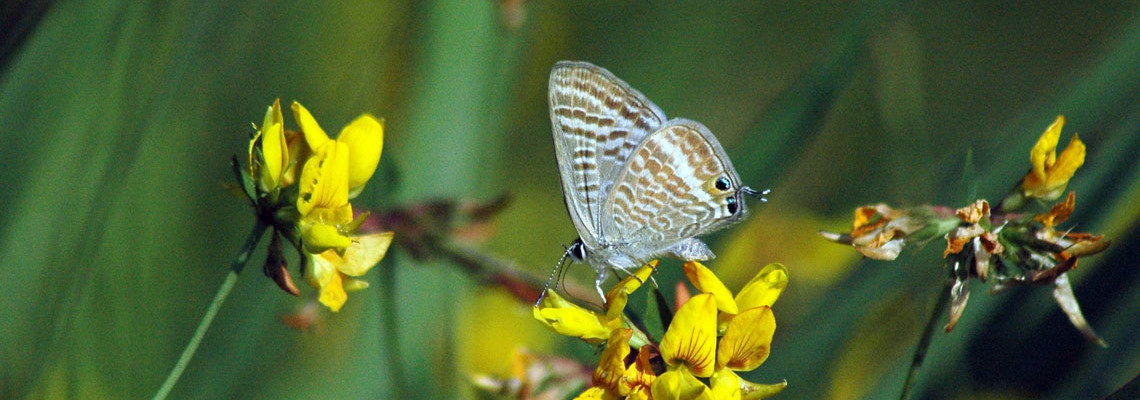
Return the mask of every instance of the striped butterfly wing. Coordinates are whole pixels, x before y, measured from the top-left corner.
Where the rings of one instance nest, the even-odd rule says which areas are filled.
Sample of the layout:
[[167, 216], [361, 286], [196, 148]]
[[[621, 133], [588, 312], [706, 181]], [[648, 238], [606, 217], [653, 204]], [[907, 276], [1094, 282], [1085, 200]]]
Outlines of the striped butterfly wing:
[[589, 249], [596, 248], [608, 241], [611, 234], [603, 223], [603, 205], [615, 179], [622, 171], [630, 155], [645, 138], [665, 121], [665, 114], [643, 95], [605, 69], [583, 62], [560, 62], [552, 68], [549, 84], [549, 102], [556, 156], [566, 205], [581, 239]]
[[[682, 119], [670, 121], [653, 133], [632, 153], [624, 169], [616, 179], [604, 210], [603, 220], [607, 224], [606, 231], [616, 233], [610, 240], [627, 245], [629, 256], [643, 260], [670, 252], [670, 248], [684, 241], [726, 227], [745, 215], [742, 186], [738, 175], [720, 144], [707, 128], [698, 122]], [[708, 249], [698, 243], [701, 249]]]

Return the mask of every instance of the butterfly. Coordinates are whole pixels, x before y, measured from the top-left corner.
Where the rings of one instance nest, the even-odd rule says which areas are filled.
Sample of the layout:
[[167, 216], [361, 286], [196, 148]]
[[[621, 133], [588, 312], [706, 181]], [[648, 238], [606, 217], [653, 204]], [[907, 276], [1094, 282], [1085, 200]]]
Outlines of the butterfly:
[[721, 229], [744, 218], [746, 211], [743, 195], [761, 198], [765, 193], [744, 186], [719, 142], [705, 126], [698, 122], [682, 118], [668, 119], [657, 105], [607, 70], [589, 63], [562, 61], [552, 68], [549, 83], [549, 104], [556, 158], [565, 202], [578, 236], [562, 257], [589, 264], [596, 272], [595, 286], [604, 299], [602, 285], [612, 270], [628, 273], [658, 256], [668, 256], [684, 260], [707, 260], [715, 256], [708, 246], [696, 237]]

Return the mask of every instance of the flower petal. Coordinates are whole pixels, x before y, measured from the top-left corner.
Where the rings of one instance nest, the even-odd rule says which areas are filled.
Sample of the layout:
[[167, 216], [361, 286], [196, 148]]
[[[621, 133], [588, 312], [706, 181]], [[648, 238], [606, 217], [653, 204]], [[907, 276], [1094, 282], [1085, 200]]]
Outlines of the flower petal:
[[262, 186], [268, 190], [278, 187], [281, 182], [281, 177], [284, 169], [288, 164], [289, 157], [284, 134], [283, 126], [279, 123], [275, 123], [266, 127], [264, 133], [261, 137], [262, 142], [261, 148], [264, 161], [260, 179], [262, 182]]
[[718, 369], [710, 379], [711, 390], [713, 398], [718, 399], [740, 399], [742, 394], [741, 391], [741, 385], [742, 379], [731, 370], [725, 369]]
[[1048, 179], [1050, 186], [1065, 185], [1083, 164], [1086, 156], [1086, 147], [1080, 139], [1078, 135], [1074, 135], [1065, 149], [1056, 160], [1048, 172]]
[[955, 215], [961, 220], [970, 224], [976, 224], [983, 219], [990, 217], [991, 212], [989, 202], [983, 199], [979, 199], [970, 205], [960, 208], [955, 211]]
[[275, 99], [273, 104], [269, 106], [263, 120], [262, 128], [276, 124], [283, 124], [283, 115], [281, 109], [280, 103], [280, 99]]
[[714, 398], [721, 399], [733, 399], [752, 400], [768, 398], [782, 391], [787, 385], [786, 381], [775, 384], [759, 384], [748, 381], [741, 378], [732, 371], [727, 369], [718, 371], [711, 379], [711, 390]]
[[340, 273], [343, 284], [344, 290], [347, 292], [353, 292], [363, 290], [369, 287], [370, 285], [367, 281], [359, 279], [353, 279], [342, 273]]
[[261, 140], [262, 167], [260, 181], [264, 190], [271, 190], [280, 186], [283, 169], [289, 164], [289, 154], [284, 134], [283, 121], [279, 98], [274, 103], [268, 107], [264, 120], [258, 135]]
[[304, 134], [307, 142], [311, 149], [318, 149], [326, 143], [330, 139], [323, 129], [319, 125], [309, 111], [298, 102], [294, 101], [291, 106], [294, 113], [294, 118], [300, 127]]
[[697, 376], [706, 377], [711, 375], [714, 368], [717, 327], [717, 311], [715, 298], [709, 294], [701, 294], [693, 297], [680, 308], [675, 315], [659, 346], [662, 357], [668, 365], [673, 366], [684, 364]]
[[896, 259], [900, 254], [905, 244], [905, 239], [893, 239], [871, 246], [864, 246], [854, 245], [855, 249], [863, 255], [871, 259], [890, 261]]
[[766, 360], [769, 354], [771, 342], [776, 326], [776, 322], [771, 309], [767, 305], [748, 309], [737, 315], [729, 322], [723, 337], [721, 338], [717, 352], [717, 364], [718, 368], [724, 367], [735, 370], [748, 371], [756, 368]]
[[340, 233], [336, 227], [322, 223], [307, 224], [302, 220], [302, 241], [306, 250], [310, 252], [317, 253], [330, 249], [344, 249], [353, 244], [352, 240], [348, 237]]
[[576, 400], [602, 400], [615, 398], [612, 396], [607, 396], [608, 394], [604, 388], [598, 387], [591, 387], [586, 390], [574, 398]]
[[257, 175], [258, 161], [256, 158], [256, 154], [257, 150], [256, 146], [259, 141], [262, 134], [262, 130], [258, 128], [257, 130], [250, 139], [248, 143], [247, 171], [251, 178], [256, 179]]
[[1032, 170], [1023, 180], [1021, 184], [1021, 191], [1024, 196], [1042, 199], [1048, 201], [1056, 200], [1063, 193], [1068, 182], [1079, 168], [1083, 165], [1086, 153], [1086, 147], [1076, 134], [1058, 158], [1056, 154], [1056, 148], [1064, 118], [1059, 116], [1056, 122], [1048, 128], [1031, 151]]
[[1065, 200], [1052, 206], [1049, 213], [1037, 215], [1033, 218], [1047, 227], [1053, 227], [1064, 222], [1073, 212], [1075, 208], [1075, 192], [1069, 192]]
[[606, 293], [606, 317], [612, 319], [620, 319], [628, 300], [628, 296], [638, 289], [642, 284], [648, 280], [658, 264], [658, 260], [653, 260], [640, 268], [633, 274], [623, 279]]
[[1053, 296], [1058, 304], [1067, 316], [1074, 327], [1078, 329], [1086, 339], [1102, 347], [1107, 347], [1107, 343], [1098, 336], [1084, 318], [1076, 299], [1070, 283], [1066, 275], [1062, 273], [1054, 282]]
[[651, 400], [651, 387], [637, 387], [631, 390], [629, 394], [625, 396], [624, 400]]
[[778, 263], [772, 263], [767, 265], [737, 294], [736, 299], [737, 306], [741, 309], [747, 309], [762, 306], [772, 306], [778, 299], [783, 290], [786, 288], [788, 281], [788, 272], [786, 267]]
[[383, 124], [374, 117], [368, 114], [363, 114], [344, 128], [336, 140], [343, 143], [347, 144], [351, 154], [349, 172], [349, 179], [350, 197], [355, 197], [368, 181], [375, 171], [381, 156], [383, 144]]
[[385, 256], [386, 252], [390, 245], [394, 234], [393, 232], [383, 232], [352, 237], [352, 243], [346, 247], [344, 258], [344, 263], [338, 266], [338, 270], [343, 273], [350, 276], [361, 276], [374, 266]]
[[295, 131], [285, 131], [285, 136], [287, 144], [289, 158], [285, 165], [285, 169], [282, 174], [282, 179], [281, 186], [287, 186], [291, 185], [297, 181], [299, 173], [303, 168], [303, 163], [311, 156], [312, 152], [303, 136], [303, 133]]
[[320, 288], [319, 301], [326, 306], [333, 312], [338, 312], [347, 299], [347, 294], [343, 286], [341, 274], [334, 273], [329, 283]]
[[333, 141], [327, 141], [324, 146], [315, 149], [313, 154], [305, 164], [302, 172], [297, 203], [298, 212], [304, 217], [308, 215], [314, 208], [336, 208], [348, 204], [348, 180], [349, 154], [347, 145]]
[[612, 330], [621, 326], [621, 320], [603, 321], [600, 315], [581, 307], [566, 300], [552, 290], [547, 291], [541, 302], [532, 309], [533, 317], [546, 325], [559, 334], [577, 337], [592, 343], [598, 343], [608, 339]]
[[742, 400], [756, 400], [769, 398], [783, 391], [788, 386], [786, 381], [774, 384], [760, 384], [741, 379]]
[[656, 377], [651, 360], [653, 353], [650, 346], [646, 345], [641, 347], [635, 360], [628, 368], [625, 372], [623, 381], [629, 390], [630, 395], [637, 393], [642, 389], [647, 391], [651, 386], [653, 381]]
[[329, 284], [336, 272], [335, 261], [339, 256], [332, 250], [325, 251], [327, 252], [316, 254], [309, 253], [309, 267], [305, 269], [304, 277], [313, 288], [320, 288]]
[[952, 254], [956, 254], [962, 252], [965, 245], [969, 243], [975, 238], [985, 233], [985, 229], [976, 223], [971, 225], [956, 227], [945, 235], [947, 242], [947, 246], [943, 254], [944, 258]]
[[950, 288], [951, 304], [949, 311], [948, 321], [944, 328], [944, 332], [951, 332], [958, 322], [963, 313], [969, 298], [969, 282], [968, 277], [958, 277]]
[[338, 311], [347, 299], [347, 294], [344, 289], [341, 274], [335, 270], [340, 257], [334, 250], [329, 250], [319, 254], [310, 254], [309, 258], [310, 262], [305, 272], [305, 278], [311, 286], [320, 290], [319, 301], [334, 311]]
[[632, 329], [624, 328], [614, 330], [607, 341], [605, 348], [601, 354], [599, 362], [593, 376], [594, 385], [603, 387], [612, 392], [621, 393], [621, 389], [626, 389], [621, 383], [626, 370], [625, 358], [629, 353], [629, 340], [632, 336]]
[[687, 369], [682, 368], [677, 370], [671, 370], [659, 376], [653, 383], [651, 393], [653, 399], [658, 400], [681, 399], [713, 399], [712, 394], [708, 387], [691, 374]]
[[696, 261], [689, 261], [684, 264], [684, 273], [692, 284], [701, 292], [712, 294], [716, 301], [718, 309], [723, 312], [730, 314], [737, 314], [739, 310], [731, 292], [729, 290], [715, 274], [701, 263]]
[[1032, 168], [1031, 175], [1035, 178], [1043, 182], [1046, 180], [1046, 168], [1052, 165], [1055, 161], [1055, 150], [1058, 143], [1061, 131], [1065, 121], [1064, 116], [1058, 116], [1054, 122], [1048, 127], [1033, 147], [1030, 156]]

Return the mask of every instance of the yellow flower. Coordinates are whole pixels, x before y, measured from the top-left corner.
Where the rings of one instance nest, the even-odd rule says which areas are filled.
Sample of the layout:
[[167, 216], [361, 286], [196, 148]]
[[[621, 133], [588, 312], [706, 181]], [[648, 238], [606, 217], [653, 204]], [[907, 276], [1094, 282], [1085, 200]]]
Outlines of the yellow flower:
[[607, 310], [603, 313], [598, 313], [575, 304], [565, 299], [549, 288], [539, 303], [535, 305], [532, 311], [535, 318], [561, 335], [577, 337], [591, 343], [600, 343], [609, 339], [614, 330], [622, 327], [624, 323], [622, 316], [629, 295], [645, 282], [656, 266], [658, 261], [652, 261], [632, 275], [624, 279], [608, 292], [606, 296]]
[[[753, 383], [742, 379], [732, 371], [747, 371], [755, 369], [767, 359], [776, 324], [771, 308], [787, 285], [788, 273], [783, 265], [775, 263], [766, 266], [734, 297], [717, 277], [700, 262], [692, 261], [685, 264], [685, 273], [697, 289], [707, 293], [701, 296], [711, 296], [721, 313], [719, 318], [723, 326], [723, 334], [716, 346], [715, 363], [712, 367], [710, 395], [714, 398], [749, 399], [765, 398], [779, 392], [786, 386], [786, 382], [769, 385]], [[677, 325], [682, 314], [679, 310], [665, 337], [677, 327], [682, 333], [686, 329], [684, 325]], [[662, 356], [666, 354], [664, 338], [662, 344]], [[675, 382], [685, 382], [685, 379], [675, 379]]]
[[249, 143], [249, 171], [250, 177], [256, 180], [258, 188], [264, 193], [271, 193], [284, 186], [283, 175], [290, 162], [290, 156], [285, 135], [283, 119], [279, 99], [276, 99], [274, 103], [268, 107], [263, 123]]
[[636, 331], [625, 326], [622, 314], [628, 295], [637, 289], [651, 274], [657, 263], [651, 263], [625, 279], [606, 294], [608, 308], [604, 313], [594, 312], [570, 303], [550, 290], [534, 310], [535, 317], [559, 333], [579, 337], [593, 343], [606, 343], [594, 375], [593, 386], [576, 397], [581, 399], [760, 399], [776, 394], [786, 386], [786, 382], [771, 385], [757, 384], [741, 379], [735, 372], [755, 369], [767, 359], [776, 325], [771, 307], [787, 285], [788, 276], [786, 268], [779, 264], [766, 265], [735, 297], [710, 270], [699, 262], [692, 261], [685, 264], [685, 273], [701, 293], [688, 299], [676, 312], [656, 349], [667, 369], [663, 374], [657, 376], [650, 358], [655, 357], [652, 345], [632, 345], [639, 349], [636, 360], [626, 365]]
[[1084, 144], [1076, 134], [1059, 157], [1056, 153], [1056, 149], [1065, 120], [1063, 116], [1058, 116], [1054, 123], [1050, 125], [1039, 139], [1031, 151], [1030, 156], [1032, 168], [1022, 181], [1021, 190], [1024, 196], [1050, 201], [1057, 199], [1064, 191], [1068, 183], [1078, 168], [1082, 166], [1085, 158], [1086, 149]]
[[392, 231], [354, 236], [342, 255], [332, 249], [316, 254], [309, 253], [310, 264], [305, 276], [310, 285], [320, 290], [319, 301], [334, 311], [338, 311], [347, 299], [347, 292], [368, 288], [368, 283], [362, 280], [352, 279], [363, 275], [384, 257], [393, 237]]
[[304, 133], [306, 141], [310, 148], [317, 152], [330, 143], [336, 143], [345, 145], [349, 153], [348, 158], [346, 189], [348, 198], [353, 198], [358, 195], [373, 174], [380, 159], [383, 142], [383, 122], [368, 114], [363, 114], [348, 125], [343, 128], [337, 139], [331, 140], [310, 113], [300, 103], [294, 102], [292, 106], [296, 120]]
[[347, 292], [367, 287], [366, 282], [350, 278], [363, 275], [383, 258], [392, 239], [390, 232], [356, 236], [355, 232], [367, 215], [354, 219], [352, 207], [349, 202], [350, 194], [358, 193], [373, 173], [378, 163], [382, 148], [383, 132], [381, 123], [366, 113], [344, 129], [338, 139], [330, 139], [308, 111], [295, 101], [292, 105], [295, 118], [301, 126], [307, 144], [312, 153], [305, 162], [301, 172], [299, 191], [296, 205], [300, 218], [297, 223], [304, 249], [309, 256], [310, 267], [306, 271], [306, 280], [320, 291], [320, 302], [337, 312], [347, 298]]
[[303, 242], [307, 250], [314, 254], [332, 248], [342, 251], [351, 241], [346, 234], [361, 222], [354, 223], [352, 209], [349, 203], [350, 192], [357, 194], [374, 172], [382, 150], [383, 130], [379, 121], [367, 114], [363, 115], [344, 129], [337, 140], [329, 139], [312, 116], [300, 103], [294, 102], [292, 106], [295, 118], [301, 126], [308, 146], [313, 153], [304, 164], [301, 174], [297, 208], [301, 218], [299, 225]]

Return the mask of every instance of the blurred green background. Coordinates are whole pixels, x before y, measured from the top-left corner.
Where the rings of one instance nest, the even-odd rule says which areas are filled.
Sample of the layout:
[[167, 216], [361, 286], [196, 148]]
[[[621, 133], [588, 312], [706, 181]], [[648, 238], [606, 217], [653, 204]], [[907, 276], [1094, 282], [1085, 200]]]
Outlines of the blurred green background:
[[[939, 244], [888, 263], [860, 259], [853, 250], [821, 240], [815, 231], [849, 229], [852, 208], [869, 203], [964, 205], [977, 196], [996, 202], [1028, 169], [1028, 150], [1058, 113], [1068, 117], [1062, 144], [1075, 132], [1088, 144], [1088, 159], [1069, 187], [1077, 192], [1076, 230], [1108, 234], [1114, 245], [1070, 274], [1086, 316], [1111, 347], [1105, 350], [1087, 342], [1069, 324], [1046, 288], [1021, 288], [991, 297], [980, 284], [954, 333], [937, 332], [914, 393], [921, 399], [1100, 398], [1140, 373], [1140, 273], [1140, 163], [1140, 2], [865, 2], [537, 1], [203, 1], [186, 2], [22, 2], [4, 4], [0, 43], [0, 264], [0, 398], [148, 398], [157, 390], [201, 317], [254, 220], [245, 203], [221, 188], [232, 179], [228, 158], [245, 152], [249, 133], [274, 98], [304, 103], [330, 133], [365, 111], [387, 119], [382, 169], [355, 205], [378, 210], [429, 198], [489, 199], [506, 191], [514, 199], [483, 248], [545, 277], [575, 233], [561, 201], [546, 104], [547, 74], [557, 60], [586, 60], [609, 69], [654, 100], [669, 116], [702, 120], [720, 139], [746, 183], [774, 189], [768, 204], [752, 203], [750, 220], [707, 238], [721, 257], [709, 264], [736, 290], [767, 262], [783, 262], [791, 272], [791, 285], [775, 309], [779, 324], [768, 363], [745, 377], [762, 382], [788, 379], [784, 399], [896, 399], [914, 347], [943, 281]], [[305, 286], [301, 300], [284, 294], [257, 271], [263, 248], [239, 281], [172, 398], [471, 398], [467, 380], [472, 372], [508, 374], [511, 350], [518, 346], [593, 362], [594, 348], [551, 334], [530, 318], [530, 305], [514, 301], [499, 288], [480, 286], [447, 261], [417, 262], [398, 249], [365, 277], [374, 287], [352, 295], [340, 314], [324, 313], [313, 328], [299, 333], [280, 322], [315, 294]], [[667, 286], [680, 276], [677, 262], [667, 261], [657, 277]], [[398, 332], [398, 357], [381, 340], [388, 328]], [[578, 264], [568, 279], [589, 282], [589, 269]]]

